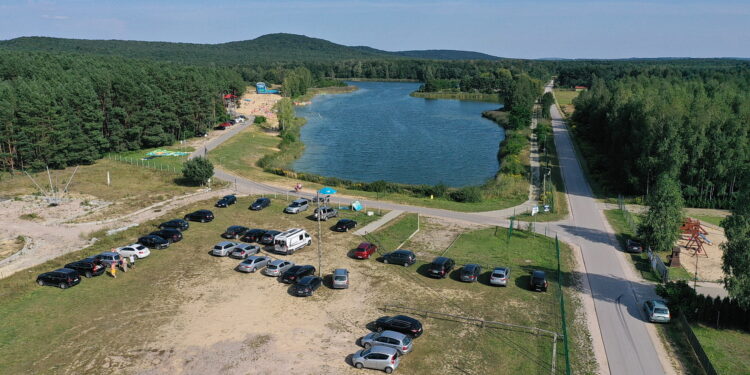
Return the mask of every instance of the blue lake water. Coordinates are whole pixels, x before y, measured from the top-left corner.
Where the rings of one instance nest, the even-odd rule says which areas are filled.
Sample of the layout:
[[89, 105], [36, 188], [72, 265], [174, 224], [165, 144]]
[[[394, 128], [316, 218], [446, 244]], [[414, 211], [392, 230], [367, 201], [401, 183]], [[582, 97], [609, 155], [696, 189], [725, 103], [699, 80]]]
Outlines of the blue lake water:
[[497, 156], [499, 144], [504, 138], [504, 130], [493, 122], [481, 117], [481, 111], [496, 109], [501, 105], [494, 103], [416, 98], [408, 95], [419, 87], [419, 83], [363, 82], [350, 82], [360, 88], [353, 93], [315, 96], [311, 105], [296, 108], [297, 115], [308, 119], [301, 131], [301, 138], [305, 145], [304, 155], [293, 163], [292, 168], [297, 171], [367, 182], [379, 180], [412, 184], [433, 184], [442, 183], [456, 187], [481, 184], [497, 173], [499, 166]]

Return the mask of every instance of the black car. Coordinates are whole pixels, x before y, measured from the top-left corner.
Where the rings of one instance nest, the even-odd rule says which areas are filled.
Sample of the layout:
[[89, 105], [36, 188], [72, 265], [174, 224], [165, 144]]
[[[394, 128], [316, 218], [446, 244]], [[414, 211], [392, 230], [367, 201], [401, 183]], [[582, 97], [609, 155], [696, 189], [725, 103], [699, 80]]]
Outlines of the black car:
[[271, 204], [271, 200], [268, 198], [262, 197], [264, 198], [259, 198], [254, 202], [250, 205], [249, 209], [252, 210], [262, 210], [262, 209], [267, 207]]
[[357, 223], [356, 221], [349, 219], [340, 219], [336, 224], [334, 227], [334, 230], [340, 232], [345, 232], [356, 227]]
[[423, 332], [422, 324], [417, 320], [408, 316], [402, 315], [398, 315], [392, 317], [388, 316], [382, 317], [375, 321], [375, 326], [378, 332], [386, 330], [396, 331], [415, 338], [420, 336]]
[[223, 197], [215, 204], [215, 207], [227, 207], [230, 205], [235, 204], [237, 199], [236, 196], [232, 195], [228, 195]]
[[626, 252], [633, 253], [642, 253], [643, 249], [642, 245], [638, 242], [628, 239], [626, 242]]
[[450, 272], [455, 266], [455, 262], [451, 258], [443, 257], [437, 257], [428, 265], [427, 274], [428, 276], [438, 278], [444, 278], [448, 276]]
[[183, 237], [182, 233], [176, 229], [166, 228], [168, 229], [162, 229], [148, 234], [153, 235], [161, 237], [169, 241], [170, 243], [179, 242]]
[[191, 221], [197, 221], [202, 223], [211, 221], [215, 218], [212, 212], [208, 210], [199, 210], [185, 215], [184, 220]]
[[479, 264], [467, 264], [462, 267], [460, 277], [461, 281], [468, 282], [476, 282], [481, 274], [482, 268]]
[[281, 276], [279, 280], [284, 283], [293, 284], [297, 282], [305, 276], [309, 276], [314, 274], [316, 270], [314, 266], [310, 265], [295, 265], [284, 272]]
[[73, 262], [65, 265], [65, 268], [72, 269], [76, 271], [81, 275], [85, 276], [86, 278], [90, 278], [94, 276], [98, 276], [104, 273], [106, 269], [105, 265], [99, 260], [94, 258], [88, 258]]
[[531, 276], [530, 285], [530, 289], [536, 291], [547, 291], [548, 283], [546, 279], [546, 272], [539, 270], [533, 270]]
[[169, 241], [159, 236], [155, 235], [148, 235], [139, 238], [137, 242], [138, 243], [147, 247], [150, 249], [164, 249], [169, 247], [170, 243]]
[[272, 230], [268, 230], [262, 235], [260, 240], [257, 242], [264, 245], [272, 245], [274, 240], [277, 235], [281, 233], [280, 231]]
[[225, 232], [221, 234], [221, 237], [228, 239], [238, 239], [244, 235], [249, 229], [249, 228], [242, 226], [237, 225], [233, 225], [233, 226], [228, 227]]
[[79, 274], [76, 270], [67, 268], [63, 268], [53, 271], [44, 273], [39, 275], [35, 281], [41, 286], [48, 285], [57, 286], [62, 289], [74, 286], [80, 283], [81, 279]]
[[383, 262], [387, 264], [389, 263], [398, 264], [403, 264], [405, 267], [414, 264], [416, 261], [416, 256], [412, 251], [400, 249], [393, 252], [388, 253], [383, 256]]
[[296, 296], [310, 296], [321, 286], [323, 282], [322, 278], [315, 276], [306, 276], [301, 278], [298, 282], [291, 287], [291, 293]]
[[252, 243], [260, 241], [262, 236], [266, 233], [266, 230], [260, 229], [251, 229], [247, 231], [246, 231], [242, 237], [241, 236], [241, 241], [246, 242]]
[[189, 228], [189, 222], [185, 220], [181, 219], [174, 219], [169, 221], [161, 223], [158, 227], [160, 229], [176, 229], [182, 231], [188, 230]]

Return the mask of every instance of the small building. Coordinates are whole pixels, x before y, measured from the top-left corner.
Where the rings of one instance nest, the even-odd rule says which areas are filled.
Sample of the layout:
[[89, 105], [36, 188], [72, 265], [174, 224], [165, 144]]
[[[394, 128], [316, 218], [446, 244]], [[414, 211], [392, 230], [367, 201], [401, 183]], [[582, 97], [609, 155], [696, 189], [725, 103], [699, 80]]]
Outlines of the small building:
[[575, 91], [583, 91], [589, 89], [585, 86], [575, 86]]
[[256, 85], [256, 93], [259, 94], [278, 94], [279, 92], [278, 90], [268, 89], [266, 84], [263, 82], [257, 82]]

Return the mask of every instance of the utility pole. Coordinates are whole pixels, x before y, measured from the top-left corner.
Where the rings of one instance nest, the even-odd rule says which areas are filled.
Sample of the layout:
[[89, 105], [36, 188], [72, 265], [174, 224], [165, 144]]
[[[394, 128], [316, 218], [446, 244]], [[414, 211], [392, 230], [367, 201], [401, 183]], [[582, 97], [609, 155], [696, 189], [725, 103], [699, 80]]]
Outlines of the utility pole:
[[318, 207], [317, 211], [318, 233], [318, 276], [322, 278], [322, 252], [321, 248], [322, 244], [322, 234], [321, 223], [320, 194], [319, 190], [316, 194], [317, 207]]

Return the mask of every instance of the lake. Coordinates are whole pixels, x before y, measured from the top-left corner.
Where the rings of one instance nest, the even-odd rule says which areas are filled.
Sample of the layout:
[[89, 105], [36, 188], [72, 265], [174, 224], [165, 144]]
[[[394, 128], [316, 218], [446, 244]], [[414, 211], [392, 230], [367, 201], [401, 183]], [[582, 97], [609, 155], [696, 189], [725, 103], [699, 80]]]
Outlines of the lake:
[[493, 122], [481, 117], [481, 112], [498, 108], [501, 104], [469, 101], [415, 98], [408, 95], [420, 87], [418, 83], [371, 82], [349, 82], [360, 89], [352, 93], [316, 96], [310, 105], [296, 108], [297, 116], [307, 118], [307, 124], [301, 128], [301, 138], [305, 145], [303, 156], [292, 164], [293, 170], [358, 181], [369, 182], [380, 180], [411, 184], [444, 184], [455, 187], [482, 184], [497, 173], [499, 166], [497, 155], [500, 143], [504, 138], [504, 130]]

